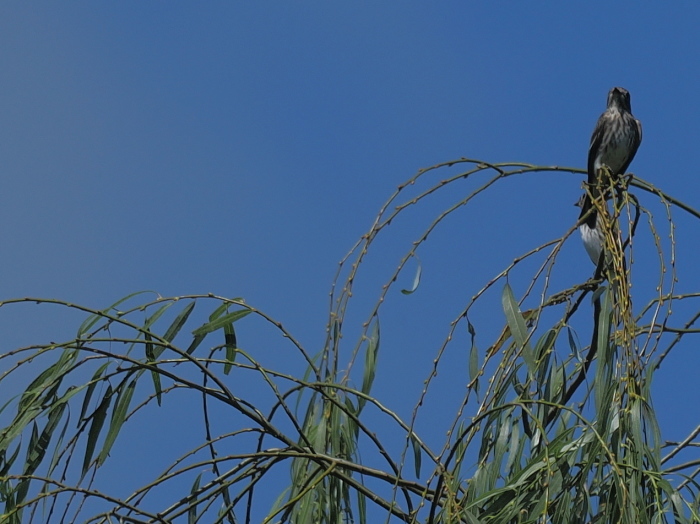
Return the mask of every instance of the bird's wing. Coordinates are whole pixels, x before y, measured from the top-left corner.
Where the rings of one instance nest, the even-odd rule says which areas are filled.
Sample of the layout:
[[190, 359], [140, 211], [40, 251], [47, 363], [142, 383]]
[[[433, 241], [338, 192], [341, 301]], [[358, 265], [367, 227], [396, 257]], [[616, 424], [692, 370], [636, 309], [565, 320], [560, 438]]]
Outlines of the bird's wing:
[[594, 186], [597, 180], [597, 176], [594, 165], [602, 142], [606, 126], [608, 113], [604, 112], [599, 118], [593, 133], [591, 139], [588, 155], [587, 172], [588, 170], [588, 183]]
[[[629, 155], [622, 167], [619, 174], [624, 175], [635, 156], [638, 149], [641, 143], [642, 137], [642, 126], [640, 121], [635, 119], [634, 122], [636, 124], [634, 127], [635, 132], [633, 134], [630, 139], [629, 148]], [[631, 115], [629, 115], [631, 119], [635, 118]]]

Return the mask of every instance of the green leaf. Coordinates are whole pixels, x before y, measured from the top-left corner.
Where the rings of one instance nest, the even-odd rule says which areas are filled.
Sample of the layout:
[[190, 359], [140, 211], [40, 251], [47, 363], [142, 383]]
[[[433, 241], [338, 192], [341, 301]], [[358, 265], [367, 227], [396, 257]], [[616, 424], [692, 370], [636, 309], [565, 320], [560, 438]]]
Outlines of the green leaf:
[[537, 355], [536, 365], [538, 370], [537, 377], [537, 381], [540, 385], [545, 381], [553, 353], [552, 348], [557, 336], [556, 330], [550, 329], [537, 341], [534, 351], [535, 355]]
[[580, 345], [576, 342], [573, 330], [567, 325], [567, 334], [568, 338], [569, 346], [572, 352], [576, 357], [579, 362], [583, 361], [580, 351], [579, 346]]
[[548, 402], [556, 403], [560, 397], [564, 390], [565, 380], [566, 379], [564, 365], [558, 365], [556, 359], [555, 360], [551, 367], [546, 386], [544, 397], [543, 399]]
[[[146, 350], [147, 363], [148, 363], [157, 368], [155, 361], [157, 357], [156, 357], [153, 344], [152, 343], [152, 336], [147, 331], [144, 335], [146, 344], [145, 352]], [[156, 370], [152, 370], [150, 371], [158, 405], [162, 406], [162, 388], [160, 378], [160, 373]]]
[[186, 305], [166, 331], [162, 338], [171, 343], [180, 331], [187, 321], [195, 306], [195, 301], [191, 301]]
[[3, 451], [7, 449], [12, 441], [25, 430], [28, 424], [34, 420], [44, 409], [40, 400], [37, 402], [33, 402], [21, 412], [19, 412], [11, 424], [0, 432], [0, 450]]
[[228, 311], [229, 308], [232, 304], [229, 302], [222, 302], [209, 316], [209, 321], [212, 321], [218, 318], [223, 314]]
[[58, 425], [65, 411], [67, 404], [63, 403], [58, 405], [49, 412], [47, 423], [35, 442], [28, 447], [27, 452], [27, 460], [25, 466], [25, 475], [32, 475], [40, 464], [44, 457], [54, 431]]
[[54, 451], [48, 468], [48, 476], [50, 477], [58, 463], [59, 458], [62, 444], [70, 422], [70, 416], [65, 418], [65, 422], [54, 447]]
[[507, 449], [510, 435], [511, 434], [512, 420], [509, 411], [507, 416], [504, 416], [501, 421], [500, 426], [494, 448], [493, 463], [494, 469], [497, 473], [500, 470], [503, 457]]
[[154, 323], [171, 307], [176, 303], [173, 301], [168, 301], [168, 302], [158, 307], [154, 313], [147, 317], [141, 329], [149, 330]]
[[190, 494], [192, 501], [188, 510], [188, 524], [195, 524], [197, 520], [197, 511], [196, 496], [199, 489], [202, 473], [200, 473], [195, 479], [195, 480], [190, 491]]
[[82, 421], [84, 417], [88, 407], [93, 393], [95, 388], [99, 382], [102, 375], [108, 366], [110, 362], [106, 362], [98, 368], [92, 377], [86, 390], [85, 398], [84, 398], [78, 423]]
[[405, 295], [409, 295], [415, 292], [420, 284], [420, 280], [422, 271], [422, 267], [420, 261], [416, 255], [411, 255], [416, 259], [417, 263], [417, 267], [416, 272], [413, 283], [410, 289], [401, 289], [401, 293]]
[[[29, 444], [27, 450], [27, 456], [24, 469], [24, 475], [27, 475], [26, 471], [32, 471], [32, 463], [34, 459], [33, 454], [39, 439], [38, 428], [35, 420], [32, 424], [32, 429]], [[16, 504], [21, 504], [24, 500], [29, 489], [30, 479], [24, 478], [18, 482], [16, 490]]]
[[201, 343], [205, 338], [206, 335], [198, 335], [200, 336], [195, 336], [186, 351], [186, 355], [191, 355]]
[[504, 469], [504, 471], [508, 476], [516, 460], [522, 458], [522, 453], [520, 437], [520, 425], [516, 423], [517, 424], [512, 424], [511, 428], [510, 439], [508, 447], [508, 455]]
[[136, 296], [147, 293], [153, 293], [149, 291], [140, 291], [128, 295], [120, 299], [107, 308], [102, 310], [97, 314], [90, 315], [80, 326], [77, 333], [77, 338], [81, 339], [86, 332], [90, 329], [100, 320], [105, 319], [105, 315], [114, 316], [109, 313], [116, 309], [119, 305]]
[[92, 423], [88, 433], [88, 437], [83, 465], [82, 469], [81, 480], [85, 475], [89, 468], [99, 435], [104, 423], [111, 400], [113, 391], [111, 385], [108, 385], [107, 390], [99, 405], [91, 416], [92, 418]]
[[53, 384], [57, 378], [61, 380], [65, 371], [74, 361], [77, 355], [76, 351], [72, 349], [66, 349], [61, 354], [58, 360], [37, 376], [26, 389], [22, 395], [18, 407], [18, 413], [23, 411], [45, 392], [46, 388]]
[[366, 501], [366, 497], [364, 493], [358, 490], [357, 491], [357, 504], [358, 508], [359, 520], [360, 524], [367, 524], [366, 506], [367, 508]]
[[467, 524], [482, 524], [482, 522], [475, 516], [470, 512], [466, 510], [463, 511], [464, 516], [466, 519]]
[[[365, 355], [365, 366], [363, 374], [363, 380], [361, 390], [365, 395], [369, 395], [375, 377], [376, 365], [380, 342], [380, 331], [379, 320], [375, 316], [375, 321], [372, 326], [371, 332], [367, 338], [368, 342]], [[366, 403], [366, 399], [360, 397], [358, 400], [358, 413], [361, 411]]]
[[415, 473], [417, 478], [420, 478], [421, 462], [422, 457], [420, 443], [411, 432], [410, 436], [410, 440], [412, 445], [414, 455], [414, 459]]
[[[48, 420], [40, 435], [36, 422], [33, 422], [30, 440], [27, 450], [23, 474], [26, 477], [33, 475], [41, 463], [44, 457], [54, 431], [61, 419], [67, 405], [63, 402], [49, 412]], [[26, 478], [19, 483], [16, 493], [16, 503], [18, 504], [24, 501], [32, 479]]]
[[243, 310], [238, 310], [223, 316], [215, 320], [211, 321], [196, 329], [192, 332], [194, 336], [198, 336], [205, 335], [222, 328], [226, 325], [237, 321], [251, 313], [251, 310], [247, 309], [241, 309]]
[[237, 342], [233, 323], [228, 323], [224, 328], [226, 355], [226, 363], [224, 366], [224, 374], [228, 375], [232, 368], [232, 364], [235, 360], [237, 352]]
[[0, 464], [2, 464], [2, 468], [0, 470], [0, 476], [6, 476], [17, 458], [19, 454], [21, 447], [21, 443], [17, 445], [15, 450], [10, 457], [6, 459], [6, 451], [4, 450], [0, 452]]
[[600, 303], [600, 313], [594, 321], [598, 323], [597, 341], [598, 355], [599, 362], [605, 366], [612, 364], [608, 360], [609, 353], [608, 350], [608, 342], [610, 338], [612, 308], [611, 293], [605, 289], [599, 290], [602, 295], [602, 299]]
[[525, 321], [513, 294], [510, 284], [506, 283], [503, 290], [502, 299], [502, 306], [504, 310], [509, 328], [518, 348], [522, 348], [522, 355], [530, 373], [534, 373], [536, 369], [536, 364], [532, 350], [528, 342], [528, 333]]
[[107, 457], [126, 418], [130, 402], [134, 392], [136, 384], [136, 379], [133, 379], [126, 387], [120, 389], [118, 396], [112, 415], [109, 428], [101, 452], [97, 459], [98, 467], [103, 464]]

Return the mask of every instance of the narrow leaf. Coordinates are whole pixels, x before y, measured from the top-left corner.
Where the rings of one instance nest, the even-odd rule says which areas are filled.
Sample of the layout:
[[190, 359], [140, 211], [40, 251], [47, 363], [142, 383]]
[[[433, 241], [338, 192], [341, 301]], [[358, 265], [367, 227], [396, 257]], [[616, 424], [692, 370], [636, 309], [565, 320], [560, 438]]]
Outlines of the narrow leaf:
[[84, 477], [89, 468], [96, 445], [97, 440], [106, 418], [107, 411], [111, 402], [112, 394], [113, 390], [110, 384], [102, 400], [92, 415], [92, 423], [88, 433], [88, 437], [83, 465], [81, 478]]
[[413, 434], [411, 434], [410, 438], [413, 449], [414, 455], [414, 459], [415, 473], [417, 478], [420, 478], [421, 462], [422, 457], [420, 444]]
[[503, 290], [502, 299], [502, 306], [504, 310], [509, 328], [518, 348], [522, 348], [522, 356], [530, 372], [533, 373], [536, 369], [536, 365], [533, 354], [528, 342], [528, 333], [525, 321], [513, 294], [510, 284], [506, 283]]
[[180, 331], [187, 321], [195, 306], [195, 302], [193, 301], [186, 305], [166, 331], [162, 338], [171, 343]]
[[111, 421], [103, 447], [97, 459], [98, 466], [104, 463], [126, 418], [130, 402], [134, 392], [136, 384], [136, 379], [133, 379], [126, 388], [122, 388], [119, 393], [112, 415]]
[[469, 365], [469, 374], [470, 382], [475, 380], [478, 376], [479, 370], [479, 363], [478, 350], [476, 345], [472, 344], [470, 352]]
[[228, 314], [213, 321], [207, 323], [193, 331], [193, 335], [198, 336], [207, 334], [217, 330], [223, 327], [227, 324], [237, 321], [251, 313], [251, 310], [247, 309], [242, 309]]
[[224, 366], [224, 374], [228, 375], [232, 368], [232, 364], [235, 360], [237, 352], [237, 346], [235, 333], [233, 323], [231, 323], [224, 326], [225, 343], [226, 351], [226, 363]]
[[103, 316], [108, 314], [118, 306], [124, 302], [136, 296], [146, 293], [152, 293], [148, 291], [140, 291], [128, 295], [120, 299], [105, 309], [100, 311], [98, 314], [90, 315], [80, 326], [77, 333], [77, 338], [79, 339], [100, 320], [106, 318]]
[[[154, 350], [154, 345], [152, 342], [152, 336], [148, 332], [144, 334], [146, 342], [146, 352], [147, 362], [157, 368], [155, 361], [157, 357]], [[162, 406], [162, 389], [159, 372], [155, 370], [150, 370], [158, 405]]]
[[19, 454], [21, 447], [21, 443], [17, 445], [15, 450], [9, 458], [5, 459], [6, 452], [3, 450], [0, 454], [1, 461], [2, 467], [0, 470], [0, 476], [6, 476], [17, 458]]
[[61, 446], [70, 423], [70, 416], [65, 417], [65, 422], [54, 447], [53, 455], [49, 464], [48, 473], [49, 478], [58, 464], [58, 462], [60, 455]]
[[[361, 391], [367, 395], [370, 393], [375, 376], [377, 359], [380, 341], [380, 331], [379, 320], [375, 316], [375, 320], [368, 338], [368, 342], [365, 355], [365, 366]], [[361, 397], [358, 400], [358, 413], [362, 410], [367, 400]]]
[[93, 375], [87, 388], [80, 415], [78, 422], [79, 423], [83, 420], [91, 399], [93, 393], [95, 388], [98, 383], [100, 378], [109, 364], [108, 362], [100, 366]]
[[147, 318], [142, 328], [146, 330], [150, 329], [153, 324], [171, 307], [176, 303], [174, 301], [170, 301], [160, 306], [154, 313], [153, 313]]
[[27, 460], [24, 475], [32, 475], [40, 464], [44, 457], [54, 431], [58, 425], [65, 411], [67, 404], [60, 404], [49, 412], [47, 423], [36, 441], [28, 447]]
[[199, 489], [202, 473], [200, 473], [195, 479], [195, 480], [190, 491], [190, 495], [192, 499], [192, 501], [188, 510], [188, 524], [195, 524], [197, 520], [197, 512], [196, 495]]
[[198, 335], [200, 336], [195, 336], [186, 351], [186, 354], [191, 355], [201, 343], [205, 338], [206, 335]]
[[413, 283], [410, 289], [401, 289], [401, 293], [406, 294], [404, 295], [409, 295], [415, 292], [420, 284], [420, 280], [422, 271], [422, 267], [420, 261], [417, 256], [413, 255], [417, 262], [417, 266], [416, 273], [414, 277]]

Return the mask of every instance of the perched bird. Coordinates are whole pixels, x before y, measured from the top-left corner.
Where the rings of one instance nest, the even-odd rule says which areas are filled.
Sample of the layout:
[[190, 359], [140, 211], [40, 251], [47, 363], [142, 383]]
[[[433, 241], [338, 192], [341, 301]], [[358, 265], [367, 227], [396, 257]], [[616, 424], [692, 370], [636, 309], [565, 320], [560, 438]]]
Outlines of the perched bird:
[[604, 243], [604, 235], [600, 228], [600, 221], [591, 199], [599, 196], [599, 170], [606, 165], [615, 180], [624, 174], [632, 161], [642, 140], [642, 125], [631, 113], [630, 94], [625, 88], [615, 87], [610, 90], [607, 100], [607, 109], [599, 118], [593, 133], [589, 149], [587, 169], [590, 195], [585, 194], [580, 204], [581, 210], [579, 218], [585, 220], [579, 227], [585, 249], [594, 263], [598, 264]]

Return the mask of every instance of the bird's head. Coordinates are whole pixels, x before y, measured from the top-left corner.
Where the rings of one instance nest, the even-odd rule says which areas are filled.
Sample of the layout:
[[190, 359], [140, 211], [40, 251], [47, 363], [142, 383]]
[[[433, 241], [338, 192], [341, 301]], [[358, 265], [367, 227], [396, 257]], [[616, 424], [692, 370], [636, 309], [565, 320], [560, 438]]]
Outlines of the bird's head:
[[630, 96], [629, 92], [625, 89], [621, 87], [613, 87], [608, 94], [607, 105], [608, 108], [615, 108], [626, 111], [631, 112], [631, 105]]

